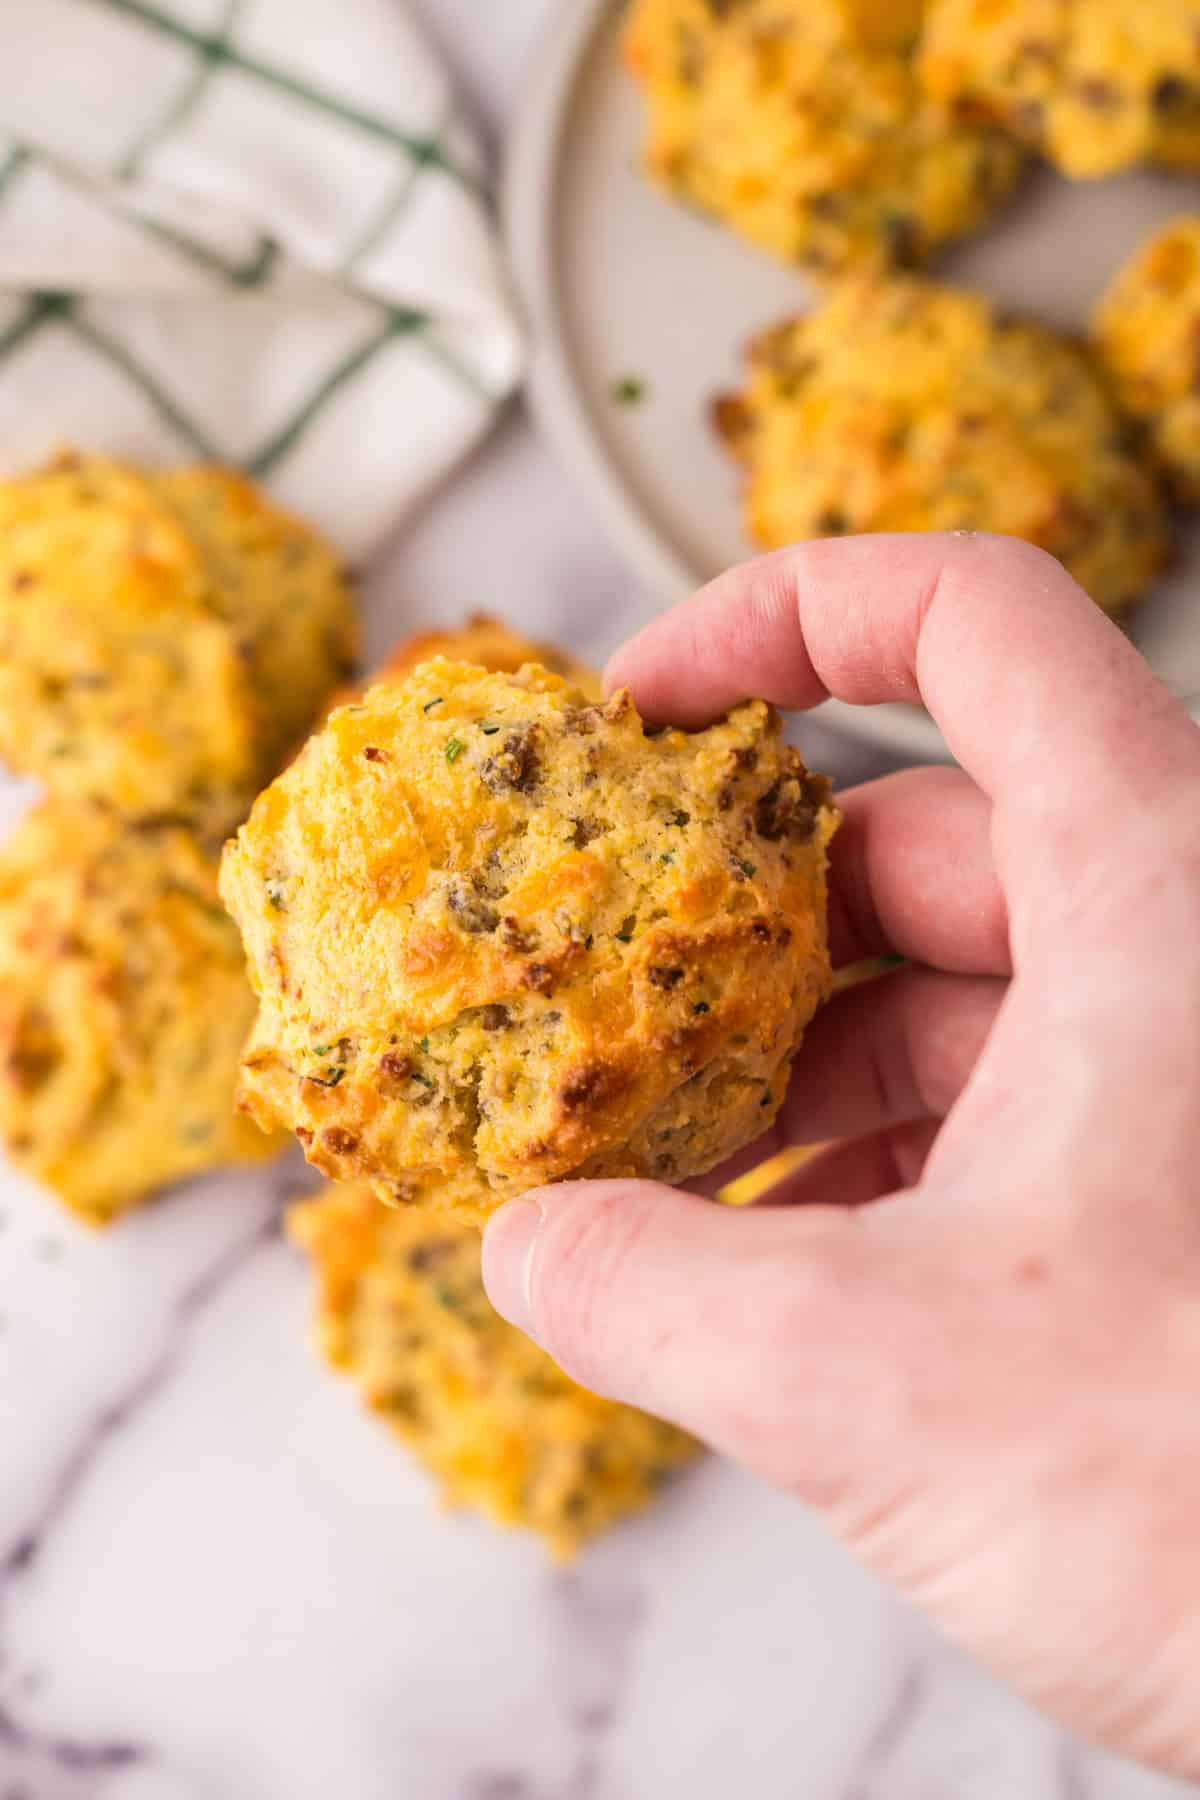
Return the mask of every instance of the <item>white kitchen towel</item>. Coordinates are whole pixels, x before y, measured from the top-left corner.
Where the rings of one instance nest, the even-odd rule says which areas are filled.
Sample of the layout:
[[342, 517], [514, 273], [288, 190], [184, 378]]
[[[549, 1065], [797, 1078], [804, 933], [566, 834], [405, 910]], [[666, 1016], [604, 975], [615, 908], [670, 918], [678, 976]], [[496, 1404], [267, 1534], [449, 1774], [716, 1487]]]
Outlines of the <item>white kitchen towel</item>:
[[0, 466], [9, 471], [64, 443], [152, 461], [215, 459], [237, 464], [327, 528], [352, 556], [367, 553], [472, 444], [520, 375], [521, 349], [484, 194], [482, 157], [446, 75], [400, 0], [0, 0]]

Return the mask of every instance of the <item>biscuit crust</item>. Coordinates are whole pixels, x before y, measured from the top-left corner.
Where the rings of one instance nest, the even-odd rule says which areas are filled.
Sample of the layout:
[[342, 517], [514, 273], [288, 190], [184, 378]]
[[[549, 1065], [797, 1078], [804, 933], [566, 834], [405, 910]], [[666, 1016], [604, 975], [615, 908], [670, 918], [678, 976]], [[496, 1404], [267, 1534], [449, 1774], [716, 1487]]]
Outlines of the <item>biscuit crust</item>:
[[1013, 140], [989, 124], [955, 122], [922, 91], [913, 58], [922, 9], [911, 0], [890, 6], [868, 0], [635, 0], [625, 29], [624, 58], [644, 92], [648, 118], [644, 163], [651, 180], [683, 203], [717, 218], [769, 252], [822, 278], [853, 266], [919, 264], [943, 244], [979, 228], [1009, 195], [1023, 169], [1024, 156]]
[[492, 672], [517, 673], [525, 663], [537, 663], [562, 676], [592, 700], [602, 699], [602, 682], [600, 674], [551, 642], [528, 638], [486, 611], [469, 614], [460, 627], [420, 629], [398, 640], [385, 657], [368, 676], [337, 691], [326, 710], [326, 716], [340, 706], [359, 701], [371, 687], [401, 680], [422, 663], [440, 655], [454, 661], [473, 663]]
[[536, 663], [561, 676], [593, 701], [602, 698], [601, 675], [556, 645], [524, 636], [493, 615], [478, 611], [468, 616], [461, 627], [444, 630], [428, 630], [412, 634], [394, 647], [374, 675], [376, 683], [407, 675], [422, 663], [440, 655], [452, 661], [476, 664], [492, 672], [516, 674], [526, 663]]
[[66, 456], [44, 470], [0, 485], [0, 755], [67, 798], [93, 798], [131, 819], [177, 816], [218, 837], [235, 824], [352, 665], [355, 633], [349, 596], [332, 552], [313, 532], [272, 505], [251, 483], [216, 466], [148, 473], [102, 459]]
[[1003, 126], [1077, 180], [1099, 178], [1148, 161], [1188, 170], [1200, 169], [1200, 37], [1194, 0], [930, 0], [920, 63], [921, 77], [928, 91], [966, 120], [989, 120]]
[[694, 1442], [674, 1427], [582, 1389], [527, 1337], [501, 1319], [487, 1300], [480, 1274], [480, 1237], [471, 1226], [415, 1209], [385, 1209], [363, 1182], [331, 1187], [291, 1210], [289, 1232], [311, 1255], [318, 1286], [317, 1342], [332, 1366], [350, 1376], [368, 1407], [380, 1414], [434, 1475], [448, 1504], [470, 1506], [498, 1524], [537, 1531], [559, 1558], [571, 1555], [589, 1538], [650, 1501], [670, 1472], [698, 1453]]
[[233, 1109], [238, 1062], [255, 1009], [237, 933], [217, 898], [215, 857], [186, 829], [172, 825], [130, 830], [99, 809], [51, 800], [30, 814], [0, 851], [0, 1136], [14, 1164], [56, 1192], [70, 1209], [89, 1223], [105, 1224], [175, 1180], [229, 1162], [261, 1160], [282, 1148], [282, 1138], [265, 1138]]
[[1037, 323], [1004, 314], [981, 296], [908, 276], [852, 279], [837, 286], [819, 309], [763, 332], [750, 347], [745, 389], [715, 403], [716, 427], [744, 469], [747, 534], [767, 548], [842, 533], [982, 529], [1022, 537], [1055, 554], [1104, 609], [1115, 612], [1133, 603], [1167, 562], [1170, 541], [1165, 505], [1153, 477], [1139, 463], [1101, 378], [1082, 348]]
[[262, 1124], [289, 1124], [314, 1165], [335, 1179], [367, 1178], [384, 1197], [484, 1215], [512, 1194], [567, 1175], [642, 1174], [676, 1182], [705, 1170], [764, 1131], [777, 1110], [803, 1029], [831, 985], [825, 926], [826, 845], [837, 821], [824, 780], [809, 775], [769, 707], [752, 701], [703, 733], [647, 732], [626, 693], [598, 706], [538, 665], [509, 676], [437, 659], [335, 714], [288, 772], [263, 794], [223, 860], [222, 894], [242, 930], [260, 1009], [243, 1066], [241, 1102]]
[[1177, 496], [1185, 502], [1200, 502], [1200, 215], [1179, 218], [1145, 243], [1115, 278], [1094, 312], [1093, 329], [1096, 350], [1110, 376], [1120, 405], [1144, 430], [1149, 443]]

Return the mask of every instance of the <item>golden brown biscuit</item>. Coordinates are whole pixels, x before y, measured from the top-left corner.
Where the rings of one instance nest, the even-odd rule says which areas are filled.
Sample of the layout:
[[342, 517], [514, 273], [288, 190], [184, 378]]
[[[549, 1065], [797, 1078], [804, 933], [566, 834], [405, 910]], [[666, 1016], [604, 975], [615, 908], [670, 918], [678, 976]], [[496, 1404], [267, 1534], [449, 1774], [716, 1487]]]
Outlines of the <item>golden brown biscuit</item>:
[[435, 659], [335, 716], [260, 800], [225, 856], [221, 891], [242, 929], [261, 1010], [243, 1065], [242, 1102], [262, 1123], [287, 1122], [317, 1168], [336, 1178], [367, 1177], [384, 1195], [483, 1215], [515, 1192], [569, 1175], [644, 1174], [677, 1181], [709, 1168], [767, 1128], [783, 1095], [789, 1060], [831, 980], [825, 932], [825, 848], [835, 822], [824, 780], [809, 776], [768, 706], [749, 702], [703, 733], [646, 732], [626, 693], [599, 707], [536, 665], [512, 677]]
[[913, 59], [922, 8], [913, 0], [887, 7], [878, 0], [807, 0], [634, 0], [625, 31], [625, 61], [645, 92], [649, 119], [645, 163], [651, 178], [673, 196], [719, 219], [770, 252], [824, 277], [851, 265], [921, 262], [942, 244], [979, 228], [1009, 194], [1023, 166], [1023, 154], [1011, 139], [989, 125], [955, 123], [921, 91]]
[[991, 120], [1006, 127], [1076, 180], [1100, 177], [1148, 161], [1200, 170], [1200, 20], [1194, 0], [930, 0], [920, 63], [921, 78], [930, 93], [967, 120]]
[[493, 672], [515, 673], [526, 663], [536, 662], [567, 679], [590, 699], [602, 698], [601, 675], [552, 643], [527, 638], [494, 616], [478, 611], [468, 616], [460, 628], [433, 628], [414, 632], [399, 640], [373, 672], [361, 682], [344, 687], [333, 698], [327, 712], [360, 699], [370, 687], [403, 678], [421, 663], [439, 655], [453, 661], [472, 663]]
[[537, 663], [564, 678], [592, 700], [602, 698], [601, 675], [552, 643], [525, 637], [492, 615], [479, 612], [470, 615], [458, 629], [431, 630], [415, 633], [398, 643], [384, 660], [375, 677], [376, 682], [404, 676], [421, 663], [436, 656], [477, 665], [492, 672], [516, 674], [526, 663]]
[[217, 836], [238, 820], [350, 665], [355, 634], [350, 602], [332, 553], [309, 529], [278, 510], [242, 477], [216, 467], [147, 474], [103, 459], [67, 457], [41, 472], [0, 485], [0, 753], [17, 769], [36, 775], [67, 798], [95, 798], [131, 818], [176, 815]]
[[291, 1211], [290, 1232], [311, 1254], [318, 1283], [318, 1341], [330, 1364], [350, 1375], [369, 1407], [381, 1414], [435, 1475], [447, 1502], [473, 1507], [500, 1525], [521, 1527], [541, 1533], [558, 1556], [570, 1555], [599, 1530], [648, 1503], [670, 1471], [695, 1454], [698, 1447], [680, 1431], [645, 1414], [594, 1395], [568, 1378], [548, 1356], [491, 1309], [480, 1276], [480, 1237], [472, 1226], [417, 1210], [384, 1208], [364, 1182], [338, 1185]]
[[765, 547], [842, 533], [976, 529], [1021, 536], [1055, 554], [1103, 608], [1114, 612], [1136, 600], [1167, 560], [1169, 543], [1165, 506], [1152, 478], [1129, 450], [1115, 409], [1084, 351], [1041, 325], [1002, 314], [982, 297], [910, 276], [844, 281], [816, 311], [766, 331], [751, 345], [747, 388], [716, 403], [717, 426], [746, 471], [745, 515], [748, 534]]
[[1200, 215], [1179, 218], [1149, 240], [1118, 274], [1094, 311], [1093, 330], [1097, 351], [1113, 382], [1119, 405], [1143, 426], [1160, 463], [1181, 500], [1200, 503]]
[[238, 1061], [255, 1010], [237, 932], [217, 897], [215, 858], [183, 827], [128, 828], [99, 809], [51, 800], [30, 814], [0, 851], [0, 1137], [13, 1163], [49, 1187], [78, 1215], [94, 1225], [109, 1222], [173, 1180], [228, 1162], [258, 1160], [282, 1148], [282, 1140], [265, 1138], [233, 1110]]

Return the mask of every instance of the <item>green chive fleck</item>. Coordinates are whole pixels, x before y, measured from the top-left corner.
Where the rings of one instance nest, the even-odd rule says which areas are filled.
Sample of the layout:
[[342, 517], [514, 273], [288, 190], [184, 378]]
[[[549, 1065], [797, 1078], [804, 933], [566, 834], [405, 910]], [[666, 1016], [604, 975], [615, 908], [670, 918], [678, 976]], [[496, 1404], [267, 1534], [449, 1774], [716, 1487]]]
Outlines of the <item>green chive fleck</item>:
[[615, 379], [610, 388], [611, 397], [615, 404], [626, 408], [637, 406], [646, 399], [648, 391], [647, 383], [641, 377], [631, 374]]
[[421, 1053], [426, 1054], [429, 1052], [430, 1040], [428, 1036], [424, 1036], [419, 1042], [418, 1047]]
[[495, 735], [501, 728], [498, 724], [481, 721], [479, 728], [484, 735]]
[[756, 865], [751, 862], [735, 858], [737, 867], [746, 878], [752, 878], [756, 872]]
[[446, 744], [444, 753], [447, 763], [452, 764], [459, 758], [466, 748], [465, 743], [453, 736]]
[[279, 881], [267, 881], [266, 886], [266, 892], [269, 905], [275, 910], [285, 910], [285, 904], [283, 886]]
[[704, 1001], [700, 1001], [693, 1005], [693, 1013], [697, 1015], [706, 1014], [710, 1012], [710, 1004]]
[[690, 814], [684, 810], [678, 810], [673, 812], [670, 818], [670, 823], [678, 827], [683, 827], [690, 823]]
[[312, 1046], [312, 1055], [320, 1057], [331, 1055], [334, 1047], [332, 1044], [317, 1044]]
[[618, 941], [627, 944], [632, 941], [632, 933], [622, 931], [615, 934]]
[[319, 1077], [315, 1075], [310, 1077], [317, 1085], [328, 1088], [336, 1088], [343, 1079], [346, 1072], [344, 1068], [333, 1066], [327, 1066]]
[[442, 703], [443, 697], [440, 696], [433, 699], [424, 705], [422, 709], [424, 713], [428, 714], [433, 708]]

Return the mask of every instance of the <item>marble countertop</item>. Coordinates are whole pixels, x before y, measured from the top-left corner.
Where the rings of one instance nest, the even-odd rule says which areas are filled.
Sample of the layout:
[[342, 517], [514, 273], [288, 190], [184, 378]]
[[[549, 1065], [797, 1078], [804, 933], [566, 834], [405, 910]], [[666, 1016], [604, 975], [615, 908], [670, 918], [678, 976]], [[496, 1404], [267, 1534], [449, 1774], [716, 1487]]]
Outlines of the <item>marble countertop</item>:
[[[550, 1566], [537, 1545], [437, 1511], [426, 1480], [309, 1351], [306, 1271], [279, 1234], [279, 1206], [300, 1178], [295, 1164], [232, 1181], [198, 1181], [102, 1239], [72, 1226], [47, 1198], [11, 1180], [3, 1187], [0, 1235], [0, 1800], [808, 1800], [1146, 1800], [1184, 1791], [1075, 1746], [951, 1652], [846, 1557], [797, 1505], [714, 1459], [684, 1477], [651, 1513], [604, 1540], [567, 1572]], [[371, 577], [369, 623], [376, 648], [410, 620], [446, 618], [485, 604], [600, 655], [637, 609], [632, 582], [518, 408]], [[497, 144], [550, 0], [420, 0]], [[845, 777], [864, 766], [847, 746], [811, 747]]]

